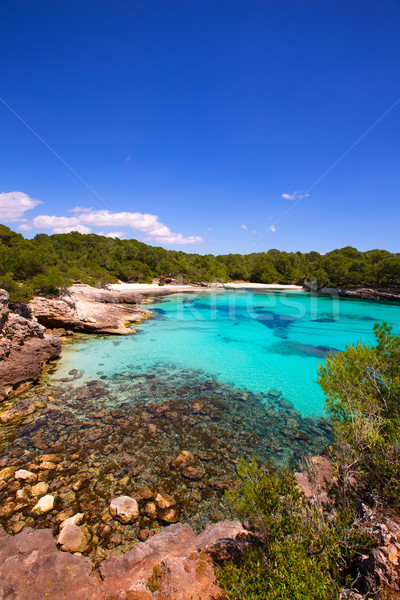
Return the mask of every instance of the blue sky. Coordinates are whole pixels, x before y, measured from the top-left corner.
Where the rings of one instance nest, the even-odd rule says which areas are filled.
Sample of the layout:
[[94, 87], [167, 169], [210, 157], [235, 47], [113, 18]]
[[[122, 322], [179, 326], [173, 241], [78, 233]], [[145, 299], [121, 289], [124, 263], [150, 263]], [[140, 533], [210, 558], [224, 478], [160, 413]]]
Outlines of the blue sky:
[[75, 229], [136, 238], [164, 247], [204, 253], [263, 251], [273, 247], [283, 250], [326, 251], [349, 244], [363, 250], [379, 247], [399, 252], [400, 126], [400, 103], [306, 196], [306, 192], [355, 141], [400, 98], [400, 5], [398, 0], [369, 1], [365, 0], [68, 0], [2, 0], [0, 11], [0, 96], [7, 106], [0, 101], [0, 221], [27, 236]]

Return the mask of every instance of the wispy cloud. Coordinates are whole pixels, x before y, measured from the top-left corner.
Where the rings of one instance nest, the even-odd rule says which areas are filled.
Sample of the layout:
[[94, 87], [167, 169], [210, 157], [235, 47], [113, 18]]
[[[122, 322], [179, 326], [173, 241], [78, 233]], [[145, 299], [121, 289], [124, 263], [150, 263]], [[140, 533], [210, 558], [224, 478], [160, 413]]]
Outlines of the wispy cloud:
[[247, 230], [247, 225], [242, 225], [240, 226], [242, 230]]
[[302, 193], [298, 191], [294, 191], [292, 194], [284, 193], [283, 192], [281, 196], [283, 199], [290, 200], [299, 200], [305, 198], [306, 198], [310, 195], [307, 193]]
[[4, 223], [12, 222], [25, 221], [23, 217], [25, 212], [32, 209], [42, 203], [38, 200], [33, 198], [22, 192], [4, 192], [0, 194], [0, 221]]
[[276, 232], [276, 227], [273, 225], [271, 225], [269, 229], [271, 232]]

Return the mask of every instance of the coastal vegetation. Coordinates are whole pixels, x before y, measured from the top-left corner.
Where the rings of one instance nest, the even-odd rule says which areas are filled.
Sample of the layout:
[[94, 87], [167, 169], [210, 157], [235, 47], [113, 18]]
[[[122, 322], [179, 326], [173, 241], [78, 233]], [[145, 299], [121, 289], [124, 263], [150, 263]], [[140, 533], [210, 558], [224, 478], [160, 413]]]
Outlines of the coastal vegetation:
[[400, 463], [400, 336], [392, 335], [390, 327], [383, 323], [374, 325], [376, 346], [359, 343], [348, 346], [344, 352], [329, 356], [319, 370], [319, 382], [325, 394], [327, 411], [333, 423], [336, 443], [328, 450], [336, 469], [336, 481], [330, 484], [328, 503], [323, 506], [309, 503], [296, 486], [297, 481], [293, 474], [242, 462], [237, 470], [242, 484], [238, 490], [226, 493], [234, 516], [247, 520], [251, 530], [256, 531], [262, 541], [258, 548], [247, 551], [240, 566], [228, 562], [219, 572], [219, 581], [225, 591], [227, 600], [337, 600], [343, 587], [352, 588], [352, 581], [357, 581], [357, 561], [377, 543], [363, 518], [364, 502], [381, 511], [398, 514], [400, 495], [399, 467]]
[[323, 255], [313, 251], [307, 253], [279, 251], [275, 249], [243, 255], [233, 254], [215, 256], [211, 254], [201, 255], [151, 246], [133, 239], [124, 240], [109, 238], [94, 234], [81, 234], [77, 232], [51, 235], [39, 234], [32, 239], [27, 239], [5, 226], [0, 224], [0, 287], [8, 290], [12, 300], [29, 300], [35, 292], [55, 293], [58, 288], [67, 286], [76, 281], [99, 286], [119, 280], [126, 282], [149, 282], [155, 276], [196, 283], [203, 282], [239, 280], [263, 283], [301, 284], [305, 280], [315, 279], [319, 285], [352, 287], [362, 285], [400, 285], [400, 253], [393, 254], [384, 250], [371, 250], [363, 253], [351, 247], [334, 250]]

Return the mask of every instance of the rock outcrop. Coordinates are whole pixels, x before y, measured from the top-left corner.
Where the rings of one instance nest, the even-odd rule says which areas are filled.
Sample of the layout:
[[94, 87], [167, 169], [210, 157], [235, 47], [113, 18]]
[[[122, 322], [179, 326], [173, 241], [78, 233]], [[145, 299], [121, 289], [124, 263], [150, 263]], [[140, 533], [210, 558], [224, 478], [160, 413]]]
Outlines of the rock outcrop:
[[97, 289], [81, 284], [77, 284], [64, 291], [60, 296], [52, 298], [37, 296], [29, 303], [34, 314], [40, 323], [48, 328], [61, 328], [90, 333], [125, 334], [133, 333], [134, 329], [130, 328], [131, 323], [138, 323], [153, 314], [148, 310], [135, 304], [141, 299], [138, 294], [127, 291], [119, 292], [111, 290]]
[[221, 597], [221, 591], [215, 582], [214, 565], [219, 564], [218, 555], [230, 556], [225, 549], [237, 548], [241, 552], [246, 545], [253, 543], [253, 536], [237, 522], [225, 521], [207, 527], [200, 535], [196, 536], [188, 525], [171, 525], [144, 543], [139, 543], [123, 556], [115, 556], [103, 562], [97, 570], [93, 570], [90, 559], [58, 550], [52, 532], [48, 530], [34, 530], [27, 528], [15, 536], [9, 536], [0, 528], [0, 599], [26, 600], [29, 589], [29, 600], [58, 600], [62, 598], [69, 600], [102, 600], [110, 598], [117, 600], [189, 600], [194, 597], [209, 600]]
[[58, 358], [61, 352], [61, 345], [60, 340], [53, 336], [45, 333], [45, 329], [33, 315], [30, 307], [21, 303], [14, 303], [10, 310], [8, 293], [0, 289], [0, 399], [5, 397], [11, 392], [27, 382], [34, 382], [38, 380], [41, 374], [44, 363], [50, 360]]
[[392, 286], [386, 287], [378, 286], [374, 287], [370, 286], [360, 286], [350, 289], [339, 287], [320, 287], [315, 283], [307, 281], [303, 281], [303, 288], [307, 291], [313, 292], [314, 294], [335, 297], [341, 297], [358, 299], [377, 300], [391, 301], [400, 302], [400, 286]]

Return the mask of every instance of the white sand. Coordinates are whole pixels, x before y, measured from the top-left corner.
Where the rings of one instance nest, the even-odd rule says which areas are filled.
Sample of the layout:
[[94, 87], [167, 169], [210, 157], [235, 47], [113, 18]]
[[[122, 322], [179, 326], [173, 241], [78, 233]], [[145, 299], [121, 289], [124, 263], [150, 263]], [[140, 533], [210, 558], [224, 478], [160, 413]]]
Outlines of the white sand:
[[153, 292], [174, 292], [178, 293], [185, 292], [207, 292], [219, 289], [243, 289], [288, 290], [302, 291], [303, 290], [302, 286], [292, 285], [274, 284], [249, 283], [245, 282], [241, 283], [232, 282], [224, 284], [213, 284], [209, 287], [204, 287], [192, 285], [175, 285], [167, 284], [163, 286], [156, 284], [124, 283], [114, 284], [110, 284], [106, 287], [111, 290], [120, 291], [136, 291], [143, 294], [150, 294]]
[[249, 289], [284, 290], [295, 290], [300, 291], [304, 290], [302, 286], [285, 284], [276, 284], [248, 283], [238, 283], [233, 282], [224, 284], [223, 288], [230, 289]]

